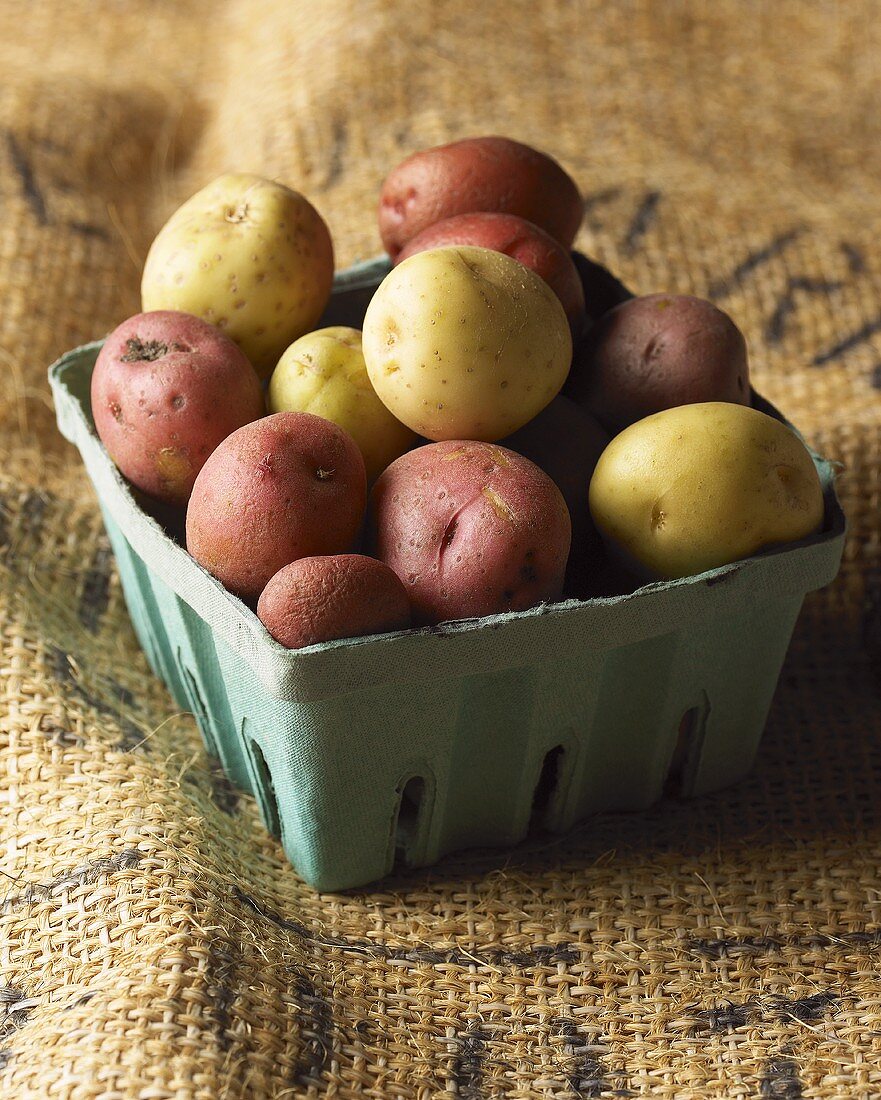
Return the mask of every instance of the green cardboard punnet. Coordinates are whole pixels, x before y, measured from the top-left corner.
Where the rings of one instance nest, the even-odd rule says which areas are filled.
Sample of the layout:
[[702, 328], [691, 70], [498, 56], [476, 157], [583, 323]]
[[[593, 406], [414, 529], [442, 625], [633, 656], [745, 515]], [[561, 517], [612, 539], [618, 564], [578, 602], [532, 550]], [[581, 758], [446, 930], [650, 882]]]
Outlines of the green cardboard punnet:
[[[151, 666], [198, 721], [208, 751], [218, 757], [230, 778], [256, 796], [266, 823], [303, 879], [319, 890], [337, 890], [377, 881], [395, 865], [426, 866], [455, 848], [515, 844], [534, 826], [560, 832], [597, 810], [641, 810], [659, 798], [671, 776], [681, 794], [701, 794], [734, 782], [751, 768], [792, 631], [806, 593], [835, 578], [846, 531], [829, 464], [815, 456], [826, 499], [824, 531], [813, 538], [684, 580], [649, 584], [628, 595], [547, 605], [523, 612], [289, 651], [274, 642], [252, 611], [198, 565], [138, 503], [95, 435], [89, 403], [90, 378], [100, 342], [70, 351], [49, 369], [59, 428], [78, 447], [95, 488], [114, 550], [131, 619]], [[389, 266], [381, 259], [340, 272], [323, 324], [360, 324], [367, 301]], [[777, 417], [777, 411], [757, 397], [757, 406]]]

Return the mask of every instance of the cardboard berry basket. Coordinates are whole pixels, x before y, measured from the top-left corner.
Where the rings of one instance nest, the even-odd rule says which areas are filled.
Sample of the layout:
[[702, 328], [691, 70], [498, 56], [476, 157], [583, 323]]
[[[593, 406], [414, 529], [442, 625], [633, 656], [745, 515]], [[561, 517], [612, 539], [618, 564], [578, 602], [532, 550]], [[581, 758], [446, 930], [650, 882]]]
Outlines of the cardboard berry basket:
[[[806, 593], [830, 582], [839, 568], [845, 528], [829, 464], [814, 455], [826, 500], [824, 531], [809, 539], [683, 580], [649, 584], [628, 595], [546, 605], [527, 611], [288, 651], [273, 640], [251, 610], [197, 564], [138, 503], [94, 432], [89, 399], [90, 379], [100, 342], [70, 351], [49, 369], [59, 428], [78, 448], [98, 496], [134, 627], [150, 663], [181, 705], [195, 714], [209, 752], [218, 756], [230, 778], [256, 796], [266, 823], [301, 876], [320, 891], [359, 886], [381, 878], [396, 864], [426, 866], [454, 848], [515, 844], [534, 826], [559, 832], [598, 810], [640, 810], [657, 800], [670, 780], [681, 794], [701, 794], [734, 782], [751, 767], [792, 631]], [[339, 273], [324, 324], [360, 324], [368, 299], [389, 267], [383, 259]], [[757, 397], [757, 406], [779, 418], [778, 412]]]

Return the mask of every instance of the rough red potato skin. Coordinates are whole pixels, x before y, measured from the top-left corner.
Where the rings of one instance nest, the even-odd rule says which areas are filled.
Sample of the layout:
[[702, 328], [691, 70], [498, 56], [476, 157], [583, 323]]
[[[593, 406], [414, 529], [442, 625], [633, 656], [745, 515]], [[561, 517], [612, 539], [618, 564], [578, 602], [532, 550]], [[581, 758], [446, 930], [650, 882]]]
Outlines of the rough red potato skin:
[[629, 300], [606, 313], [589, 332], [575, 359], [563, 392], [591, 412], [613, 434], [636, 421], [667, 408], [712, 401], [750, 405], [749, 365], [745, 338], [728, 315], [704, 299], [683, 295], [656, 294]]
[[257, 599], [270, 579], [284, 566], [301, 557], [348, 552], [353, 546], [362, 522], [366, 498], [366, 475], [362, 455], [350, 435], [328, 420], [307, 413], [289, 412], [268, 416], [234, 432], [214, 451], [196, 479], [187, 512], [186, 535], [188, 552], [232, 592], [246, 600]]
[[410, 451], [391, 464], [377, 482], [371, 495], [370, 536], [375, 554], [397, 573], [409, 594], [414, 621], [422, 624], [524, 609], [560, 598], [572, 534], [569, 514], [559, 489], [545, 473], [524, 457], [497, 445], [467, 441], [442, 441]]
[[434, 223], [459, 214], [487, 211], [516, 214], [545, 230], [568, 249], [581, 223], [583, 208], [577, 185], [555, 160], [528, 146], [503, 137], [492, 136], [467, 139], [415, 153], [396, 166], [383, 183], [379, 207], [379, 227], [384, 246], [393, 260], [406, 242]]
[[111, 332], [99, 353], [91, 379], [91, 404], [97, 432], [114, 462], [132, 484], [155, 499], [177, 505], [185, 505], [200, 469], [217, 445], [239, 427], [264, 415], [265, 407], [261, 385], [253, 366], [235, 343], [214, 326], [192, 315], [175, 311], [155, 311], [132, 316]]
[[395, 573], [380, 561], [359, 554], [348, 554], [301, 558], [284, 567], [271, 578], [258, 601], [257, 614], [271, 635], [288, 648], [299, 648], [321, 642], [406, 629], [410, 623], [409, 599], [403, 585]]
[[573, 336], [577, 336], [583, 325], [585, 313], [585, 299], [581, 280], [568, 250], [541, 228], [516, 215], [490, 212], [479, 212], [454, 216], [429, 226], [407, 242], [395, 259], [396, 264], [417, 252], [450, 245], [470, 245], [487, 248], [504, 253], [531, 269], [544, 279], [559, 298], [568, 318]]

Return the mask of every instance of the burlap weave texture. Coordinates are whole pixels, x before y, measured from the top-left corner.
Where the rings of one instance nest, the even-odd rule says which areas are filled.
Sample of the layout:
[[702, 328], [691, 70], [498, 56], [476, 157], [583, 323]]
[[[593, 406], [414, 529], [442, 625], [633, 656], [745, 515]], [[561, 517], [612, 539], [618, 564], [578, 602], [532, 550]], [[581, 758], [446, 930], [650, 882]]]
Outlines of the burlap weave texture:
[[[879, 497], [881, 465], [881, 269], [875, 241], [881, 222], [881, 23], [875, 2], [589, 3], [537, 0], [395, 4], [381, 0], [46, 2], [0, 0], [0, 693], [0, 923], [0, 1096], [23, 1100], [194, 1100], [306, 1096], [478, 1100], [628, 1096], [869, 1100], [881, 1096], [881, 757], [875, 667], [881, 660]], [[586, 194], [580, 245], [642, 293], [668, 288], [713, 296], [748, 334], [756, 384], [827, 455], [842, 462], [841, 497], [853, 527], [840, 580], [806, 606], [753, 776], [732, 790], [692, 803], [666, 802], [645, 815], [604, 817], [559, 840], [538, 839], [510, 853], [470, 854], [354, 894], [320, 897], [299, 883], [255, 812], [205, 757], [194, 725], [150, 676], [129, 624], [95, 502], [75, 455], [56, 433], [44, 369], [62, 350], [100, 335], [138, 307], [139, 266], [154, 232], [175, 205], [214, 174], [234, 168], [278, 176], [309, 194], [332, 226], [341, 266], [379, 251], [373, 206], [383, 173], [411, 149], [478, 132], [505, 132], [558, 155]]]

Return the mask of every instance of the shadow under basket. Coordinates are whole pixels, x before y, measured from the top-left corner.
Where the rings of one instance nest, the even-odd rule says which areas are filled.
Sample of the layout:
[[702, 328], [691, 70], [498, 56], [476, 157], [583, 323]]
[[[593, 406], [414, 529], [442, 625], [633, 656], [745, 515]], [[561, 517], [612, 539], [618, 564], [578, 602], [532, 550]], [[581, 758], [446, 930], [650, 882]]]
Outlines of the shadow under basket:
[[[89, 402], [90, 379], [100, 342], [68, 352], [49, 371], [61, 432], [78, 447], [98, 496], [135, 631], [154, 671], [166, 682], [180, 706], [195, 714], [209, 752], [219, 758], [229, 778], [256, 796], [265, 822], [302, 878], [321, 891], [370, 884], [397, 866], [426, 866], [456, 848], [514, 845], [534, 828], [560, 832], [597, 810], [643, 810], [671, 789], [682, 796], [706, 793], [740, 779], [751, 767], [792, 631], [806, 593], [831, 581], [841, 561], [845, 527], [829, 464], [814, 456], [826, 499], [824, 532], [810, 539], [684, 580], [649, 584], [628, 595], [555, 604], [527, 611], [290, 651], [273, 641], [253, 612], [199, 566], [138, 504], [95, 434]], [[369, 295], [388, 269], [384, 261], [373, 261], [339, 274], [323, 324], [360, 325]], [[757, 407], [780, 416], [758, 397]]]

